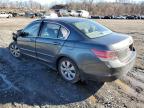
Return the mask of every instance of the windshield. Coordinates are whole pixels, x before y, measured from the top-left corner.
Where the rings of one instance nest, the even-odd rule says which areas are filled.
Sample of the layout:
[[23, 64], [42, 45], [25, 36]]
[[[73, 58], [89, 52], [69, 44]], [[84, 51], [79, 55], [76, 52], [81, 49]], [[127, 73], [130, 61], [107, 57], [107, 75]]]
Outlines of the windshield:
[[104, 36], [111, 33], [112, 31], [107, 28], [103, 26], [98, 23], [97, 23], [94, 21], [88, 20], [90, 21], [87, 20], [85, 21], [80, 21], [72, 23], [73, 25], [81, 31], [87, 36], [90, 38], [95, 38], [99, 37]]

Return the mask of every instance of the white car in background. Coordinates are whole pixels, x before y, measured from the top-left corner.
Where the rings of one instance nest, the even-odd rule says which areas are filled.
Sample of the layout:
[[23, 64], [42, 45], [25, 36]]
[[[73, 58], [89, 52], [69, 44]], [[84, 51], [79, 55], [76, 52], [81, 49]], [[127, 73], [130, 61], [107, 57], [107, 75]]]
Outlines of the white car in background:
[[69, 15], [72, 16], [77, 16], [77, 14], [75, 10], [68, 10]]
[[77, 16], [85, 18], [89, 18], [90, 16], [88, 11], [84, 10], [78, 10], [77, 12]]
[[8, 14], [4, 12], [0, 13], [0, 18], [8, 18], [12, 17], [12, 14]]
[[52, 12], [50, 13], [48, 13], [41, 17], [42, 18], [58, 18], [58, 15], [56, 13]]

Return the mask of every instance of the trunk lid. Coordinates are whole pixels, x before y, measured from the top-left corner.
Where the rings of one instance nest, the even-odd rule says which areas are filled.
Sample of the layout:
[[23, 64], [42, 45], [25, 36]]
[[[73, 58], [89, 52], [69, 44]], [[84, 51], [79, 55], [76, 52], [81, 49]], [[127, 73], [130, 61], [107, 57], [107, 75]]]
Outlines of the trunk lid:
[[134, 49], [133, 48], [133, 41], [132, 37], [127, 35], [116, 33], [112, 33], [107, 35], [106, 35], [102, 37], [91, 39], [91, 42], [94, 43], [95, 43], [106, 46], [110, 49], [109, 50], [115, 51], [117, 55], [117, 57], [118, 57], [120, 61], [125, 61], [131, 54]]

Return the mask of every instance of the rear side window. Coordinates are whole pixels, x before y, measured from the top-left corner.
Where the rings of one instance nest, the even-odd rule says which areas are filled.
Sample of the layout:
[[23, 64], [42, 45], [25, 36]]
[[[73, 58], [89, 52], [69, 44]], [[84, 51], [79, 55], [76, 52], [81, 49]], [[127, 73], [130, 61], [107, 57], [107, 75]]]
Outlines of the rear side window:
[[59, 33], [58, 38], [63, 39], [67, 39], [69, 34], [69, 32], [66, 28], [62, 27], [61, 26]]
[[60, 39], [67, 39], [68, 35], [69, 35], [69, 31], [65, 28], [60, 25], [54, 23], [50, 23], [46, 22], [45, 23], [41, 32], [41, 37], [44, 38]]

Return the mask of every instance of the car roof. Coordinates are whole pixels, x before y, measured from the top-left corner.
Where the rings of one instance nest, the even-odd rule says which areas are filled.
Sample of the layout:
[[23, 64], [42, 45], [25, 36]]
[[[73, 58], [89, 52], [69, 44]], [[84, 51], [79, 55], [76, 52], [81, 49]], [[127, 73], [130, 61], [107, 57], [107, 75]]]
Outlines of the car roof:
[[44, 21], [54, 21], [58, 22], [71, 23], [82, 21], [86, 21], [88, 19], [83, 18], [73, 17], [60, 17], [56, 18], [52, 18], [42, 19]]

